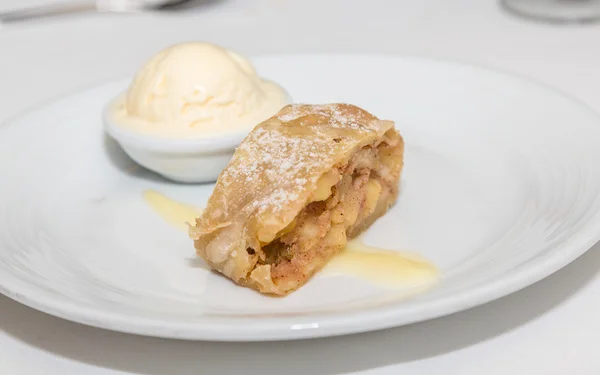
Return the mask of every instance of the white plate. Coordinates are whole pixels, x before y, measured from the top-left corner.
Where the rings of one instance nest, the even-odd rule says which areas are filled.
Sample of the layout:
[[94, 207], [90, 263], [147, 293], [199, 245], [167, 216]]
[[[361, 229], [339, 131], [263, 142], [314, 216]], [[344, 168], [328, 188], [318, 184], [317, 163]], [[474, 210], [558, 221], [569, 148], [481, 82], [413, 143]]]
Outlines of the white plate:
[[368, 231], [365, 241], [377, 246], [418, 252], [438, 266], [442, 274], [437, 286], [410, 298], [392, 289], [380, 287], [350, 276], [318, 276], [297, 292], [285, 298], [270, 298], [237, 286], [203, 268], [185, 234], [165, 223], [141, 198], [145, 189], [153, 189], [181, 201], [203, 205], [213, 186], [175, 185], [137, 167], [103, 133], [99, 112], [108, 99], [123, 88], [125, 81], [102, 85], [48, 104], [11, 121], [0, 130], [0, 290], [11, 298], [47, 313], [89, 325], [138, 334], [188, 339], [221, 340], [267, 340], [317, 337], [366, 331], [401, 325], [445, 315], [496, 299], [533, 283], [566, 265], [593, 245], [600, 237], [600, 174], [596, 165], [600, 157], [600, 125], [597, 116], [582, 104], [542, 86], [509, 75], [456, 63], [397, 57], [332, 55], [265, 56], [254, 60], [260, 73], [283, 84], [297, 101], [317, 103], [343, 101], [359, 105], [381, 117], [395, 120], [407, 143], [406, 165], [398, 204]]

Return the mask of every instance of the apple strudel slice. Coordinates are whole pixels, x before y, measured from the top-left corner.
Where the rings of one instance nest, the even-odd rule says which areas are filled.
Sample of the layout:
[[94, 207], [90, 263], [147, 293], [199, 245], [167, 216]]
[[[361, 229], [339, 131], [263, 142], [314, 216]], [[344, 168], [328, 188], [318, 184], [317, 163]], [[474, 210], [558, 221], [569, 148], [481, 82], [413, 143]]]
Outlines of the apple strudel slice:
[[348, 239], [357, 236], [383, 214], [396, 201], [403, 164], [404, 142], [391, 121], [380, 120], [371, 114], [355, 106], [346, 104], [327, 104], [323, 105], [287, 105], [276, 115], [256, 126], [237, 149], [229, 164], [222, 172], [204, 211], [190, 231], [197, 253], [213, 268], [239, 284], [250, 287], [267, 294], [284, 295], [299, 288], [337, 253], [345, 247]]

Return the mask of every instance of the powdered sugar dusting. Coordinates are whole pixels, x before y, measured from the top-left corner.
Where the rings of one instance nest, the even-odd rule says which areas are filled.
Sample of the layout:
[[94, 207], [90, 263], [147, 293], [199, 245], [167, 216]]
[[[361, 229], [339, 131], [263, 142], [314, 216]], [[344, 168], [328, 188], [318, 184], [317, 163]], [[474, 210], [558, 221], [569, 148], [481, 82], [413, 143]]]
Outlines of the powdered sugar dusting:
[[[218, 184], [226, 188], [235, 186], [242, 191], [240, 199], [244, 201], [233, 206], [244, 205], [252, 210], [277, 212], [282, 210], [292, 202], [296, 201], [306, 185], [316, 181], [323, 172], [322, 169], [334, 164], [336, 157], [342, 149], [352, 142], [352, 138], [357, 137], [366, 132], [376, 131], [376, 118], [354, 106], [339, 104], [325, 105], [288, 105], [277, 116], [258, 125], [238, 148], [228, 167], [223, 171]], [[350, 134], [342, 130], [351, 130]], [[349, 136], [344, 138], [337, 134]]]
[[296, 189], [305, 185], [310, 181], [306, 176], [310, 176], [313, 170], [323, 158], [327, 157], [326, 146], [326, 138], [321, 136], [307, 138], [297, 137], [287, 132], [287, 128], [279, 126], [257, 128], [237, 150], [234, 164], [236, 168], [227, 169], [221, 178], [224, 182], [228, 180], [235, 180], [237, 184], [243, 184], [249, 187], [259, 185], [263, 188], [280, 187], [272, 192], [265, 201], [254, 203], [260, 206], [268, 206], [276, 210], [282, 209], [286, 204], [298, 198]]
[[338, 104], [310, 105], [292, 104], [281, 111], [276, 117], [283, 122], [288, 122], [300, 119], [302, 117], [314, 115], [323, 116], [328, 118], [328, 125], [335, 128], [369, 131], [377, 129], [373, 125], [374, 117], [364, 111], [351, 110], [356, 107]]

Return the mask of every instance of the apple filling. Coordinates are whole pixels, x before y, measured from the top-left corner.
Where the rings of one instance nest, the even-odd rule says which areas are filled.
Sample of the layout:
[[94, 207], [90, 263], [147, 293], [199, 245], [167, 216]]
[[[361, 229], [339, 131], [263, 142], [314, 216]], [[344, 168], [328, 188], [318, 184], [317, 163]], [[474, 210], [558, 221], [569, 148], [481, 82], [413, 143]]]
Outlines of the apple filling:
[[277, 233], [274, 240], [265, 238], [268, 242], [258, 252], [258, 263], [270, 265], [272, 280], [278, 287], [284, 290], [296, 288], [299, 282], [304, 282], [316, 272], [334, 255], [345, 247], [349, 238], [355, 237], [386, 212], [395, 200], [398, 190], [398, 175], [402, 161], [402, 150], [397, 147], [400, 139], [397, 133], [392, 131], [385, 134], [381, 143], [373, 146], [366, 146], [356, 153], [348, 163], [333, 169], [320, 178], [315, 189], [310, 196], [308, 204], [287, 227]]

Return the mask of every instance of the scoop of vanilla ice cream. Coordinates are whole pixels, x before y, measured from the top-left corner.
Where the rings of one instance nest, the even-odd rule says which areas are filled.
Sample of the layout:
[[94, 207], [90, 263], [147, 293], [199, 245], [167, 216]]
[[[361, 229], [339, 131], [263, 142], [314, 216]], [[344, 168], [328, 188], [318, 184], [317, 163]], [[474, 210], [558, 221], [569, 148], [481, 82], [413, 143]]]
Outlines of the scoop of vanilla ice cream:
[[191, 42], [172, 46], [162, 51], [149, 60], [139, 71], [128, 88], [121, 106], [127, 117], [135, 119], [131, 124], [140, 130], [146, 130], [156, 133], [171, 133], [181, 136], [198, 134], [202, 132], [211, 133], [251, 127], [273, 115], [286, 105], [288, 99], [284, 90], [273, 82], [263, 81], [258, 75], [250, 62], [237, 54], [209, 43]]

